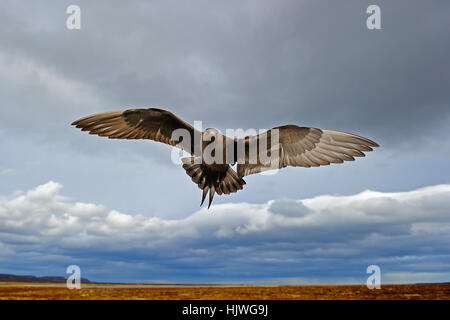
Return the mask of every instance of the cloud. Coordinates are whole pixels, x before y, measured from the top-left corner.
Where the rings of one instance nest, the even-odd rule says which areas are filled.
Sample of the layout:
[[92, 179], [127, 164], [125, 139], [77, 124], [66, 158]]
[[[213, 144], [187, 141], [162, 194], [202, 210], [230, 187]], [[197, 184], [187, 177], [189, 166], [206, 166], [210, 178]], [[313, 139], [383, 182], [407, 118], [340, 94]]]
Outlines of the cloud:
[[[16, 61], [6, 68], [8, 79], [27, 79], [22, 86], [17, 86], [17, 96], [40, 83], [44, 87], [42, 92], [37, 88], [26, 95], [43, 102], [39, 110], [53, 111], [54, 107], [43, 93], [48, 89], [58, 96], [59, 104], [75, 102], [71, 110], [89, 113], [130, 106], [160, 106], [169, 108], [188, 120], [204, 120], [220, 128], [264, 128], [282, 124], [286, 121], [333, 129], [352, 130], [381, 142], [386, 147], [407, 144], [413, 138], [426, 139], [434, 126], [444, 127], [450, 115], [447, 107], [450, 96], [446, 85], [450, 78], [450, 72], [441, 66], [448, 65], [450, 53], [447, 37], [449, 22], [441, 13], [448, 11], [449, 3], [429, 5], [419, 1], [381, 1], [383, 30], [370, 32], [365, 26], [367, 1], [351, 1], [336, 3], [309, 0], [295, 1], [269, 1], [250, 1], [245, 5], [238, 1], [219, 2], [201, 1], [191, 4], [175, 1], [155, 2], [137, 1], [132, 4], [80, 1], [83, 23], [81, 32], [69, 32], [64, 25], [65, 9], [71, 3], [65, 0], [49, 7], [46, 1], [36, 1], [26, 6], [10, 1], [2, 1], [0, 12], [2, 55], [16, 57], [27, 62], [19, 65]], [[21, 120], [22, 114], [11, 111], [10, 116]], [[15, 126], [27, 129], [26, 125], [16, 121]], [[34, 15], [23, 15], [29, 9]], [[412, 23], [416, 32], [410, 33]], [[17, 77], [10, 73], [17, 69]]]
[[0, 90], [0, 95], [4, 101], [2, 109], [0, 122], [4, 129], [19, 136], [34, 139], [52, 136], [59, 136], [63, 128], [68, 126], [71, 121], [67, 117], [68, 110], [78, 109], [82, 110], [87, 106], [101, 106], [100, 98], [90, 85], [73, 79], [69, 76], [55, 70], [54, 66], [45, 64], [23, 54], [18, 53], [10, 54], [0, 50], [0, 81], [4, 84]]
[[12, 269], [19, 259], [33, 274], [33, 266], [46, 262], [61, 267], [76, 262], [96, 280], [133, 281], [137, 279], [170, 279], [167, 281], [222, 282], [283, 283], [287, 281], [333, 283], [359, 280], [364, 283], [366, 266], [372, 264], [379, 264], [390, 282], [420, 282], [424, 274], [423, 280], [444, 281], [450, 264], [450, 251], [447, 245], [450, 239], [450, 185], [437, 185], [406, 192], [388, 193], [368, 191], [349, 196], [336, 196], [326, 195], [300, 200], [286, 199], [274, 200], [261, 204], [237, 203], [215, 205], [209, 210], [202, 209], [182, 219], [164, 219], [154, 216], [119, 212], [96, 204], [77, 202], [61, 194], [61, 184], [52, 181], [31, 190], [0, 197], [0, 246], [3, 250], [0, 259], [4, 269]]
[[[14, 272], [60, 273], [69, 263], [79, 263], [92, 279], [164, 279], [168, 281], [268, 281], [352, 281], [357, 281], [368, 264], [379, 263], [394, 281], [418, 281], [429, 272], [433, 279], [444, 279], [448, 266], [448, 206], [443, 189], [448, 183], [450, 143], [445, 139], [449, 134], [450, 73], [448, 32], [450, 20], [446, 17], [450, 4], [442, 1], [380, 1], [383, 31], [368, 31], [365, 26], [367, 1], [330, 2], [313, 0], [295, 1], [197, 1], [193, 4], [170, 0], [157, 2], [79, 1], [82, 12], [82, 30], [73, 33], [65, 28], [66, 8], [72, 1], [22, 3], [6, 0], [0, 2], [0, 99], [0, 143], [4, 156], [0, 160], [0, 195], [15, 190], [32, 190], [1, 197], [0, 240], [0, 266]], [[77, 118], [105, 110], [151, 106], [168, 108], [187, 121], [203, 120], [204, 127], [231, 128], [268, 128], [289, 123], [348, 131], [368, 137], [383, 146], [364, 158], [352, 163], [313, 169], [285, 168], [274, 176], [248, 176], [246, 190], [229, 197], [217, 197], [212, 211], [197, 210], [201, 194], [180, 168], [171, 165], [169, 147], [146, 141], [112, 141], [86, 136], [68, 125]], [[65, 192], [83, 203], [62, 196], [61, 185], [55, 182], [31, 189], [52, 178], [66, 186]], [[415, 189], [404, 193], [386, 192]], [[417, 189], [430, 184], [432, 189]]]
[[14, 169], [8, 168], [3, 168], [5, 169], [0, 169], [0, 176], [5, 175], [11, 174], [14, 173]]
[[[310, 0], [254, 1], [216, 1], [200, 0], [190, 3], [175, 1], [134, 1], [130, 4], [119, 1], [77, 1], [82, 13], [82, 30], [70, 31], [65, 27], [66, 7], [74, 3], [68, 0], [52, 3], [40, 0], [27, 3], [5, 0], [0, 2], [0, 99], [0, 144], [7, 157], [0, 158], [0, 168], [22, 168], [0, 178], [0, 193], [29, 188], [53, 178], [70, 188], [71, 194], [124, 211], [164, 213], [166, 217], [181, 217], [186, 203], [195, 195], [201, 197], [195, 186], [188, 185], [185, 174], [169, 162], [169, 148], [146, 141], [110, 141], [84, 134], [69, 125], [72, 121], [90, 114], [109, 110], [155, 106], [169, 109], [190, 123], [202, 119], [204, 127], [258, 129], [292, 123], [300, 125], [349, 131], [372, 139], [383, 146], [365, 159], [338, 167], [306, 170], [283, 169], [276, 176], [267, 176], [262, 183], [253, 183], [257, 178], [249, 177], [246, 192], [233, 195], [233, 201], [263, 202], [269, 199], [266, 195], [270, 187], [271, 198], [285, 197], [295, 199], [326, 193], [355, 193], [367, 188], [387, 191], [412, 189], [422, 186], [449, 182], [441, 172], [449, 169], [448, 158], [450, 141], [439, 138], [449, 136], [450, 69], [443, 67], [449, 65], [450, 49], [447, 32], [450, 20], [446, 18], [450, 3], [441, 1], [430, 4], [418, 0], [380, 1], [383, 30], [370, 32], [365, 26], [367, 0], [338, 2]], [[111, 196], [112, 188], [125, 198], [134, 197], [134, 201], [125, 205], [119, 196]], [[149, 192], [161, 201], [147, 201]], [[133, 181], [133, 185], [117, 183], [124, 180]], [[170, 195], [165, 188], [179, 188]], [[224, 197], [215, 199], [216, 204], [225, 201]], [[423, 171], [424, 162], [431, 168]], [[178, 201], [170, 201], [175, 193]]]

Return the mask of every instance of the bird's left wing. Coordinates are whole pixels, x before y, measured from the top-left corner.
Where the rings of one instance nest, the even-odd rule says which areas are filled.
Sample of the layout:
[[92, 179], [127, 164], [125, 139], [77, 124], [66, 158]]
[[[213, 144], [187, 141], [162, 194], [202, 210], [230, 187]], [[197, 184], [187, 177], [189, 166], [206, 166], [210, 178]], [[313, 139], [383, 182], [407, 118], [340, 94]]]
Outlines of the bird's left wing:
[[[256, 163], [248, 163], [249, 155], [246, 155], [246, 163], [238, 163], [237, 168], [238, 175], [241, 177], [248, 175], [279, 168], [283, 168], [287, 166], [316, 167], [333, 163], [341, 163], [345, 161], [353, 161], [355, 157], [365, 157], [364, 151], [373, 151], [372, 147], [378, 147], [378, 144], [366, 138], [345, 132], [304, 127], [299, 127], [295, 125], [287, 125], [274, 128], [265, 133], [255, 136], [245, 138], [246, 150], [247, 154], [251, 148], [247, 147], [253, 142], [259, 145], [263, 136], [269, 143], [267, 150], [271, 150], [273, 156], [269, 157], [264, 160], [258, 159]], [[271, 138], [275, 133], [275, 129], [278, 136], [278, 142], [271, 144]]]
[[[200, 131], [197, 131], [190, 125], [169, 111], [153, 108], [147, 109], [131, 109], [127, 110], [106, 112], [92, 115], [78, 120], [71, 124], [91, 134], [94, 134], [112, 139], [148, 139], [174, 146], [176, 146], [185, 151], [194, 154], [194, 132], [201, 136]], [[172, 133], [178, 129], [183, 129], [190, 135], [190, 139], [182, 139], [184, 138], [173, 139]]]

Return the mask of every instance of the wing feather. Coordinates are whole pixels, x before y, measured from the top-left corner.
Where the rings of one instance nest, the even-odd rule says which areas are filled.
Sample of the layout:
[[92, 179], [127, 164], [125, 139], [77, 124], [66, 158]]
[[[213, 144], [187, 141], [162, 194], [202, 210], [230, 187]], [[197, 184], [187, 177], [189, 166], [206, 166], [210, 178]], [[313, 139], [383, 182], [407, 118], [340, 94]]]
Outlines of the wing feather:
[[[372, 151], [374, 147], [378, 147], [378, 144], [366, 138], [349, 133], [331, 130], [323, 130], [315, 128], [301, 127], [293, 125], [285, 125], [287, 126], [275, 127], [270, 131], [278, 130], [278, 134], [279, 140], [277, 145], [271, 145], [272, 154], [275, 150], [279, 157], [274, 157], [270, 163], [259, 161], [255, 164], [243, 163], [238, 163], [237, 170], [240, 177], [278, 168], [282, 168], [287, 166], [314, 167], [355, 160], [355, 157], [365, 157], [364, 152]], [[259, 144], [260, 135], [248, 138], [244, 141], [247, 143], [253, 139], [257, 139]], [[246, 159], [250, 158], [246, 153]], [[270, 132], [265, 134], [271, 136]], [[248, 154], [249, 148], [246, 148]]]
[[[194, 155], [194, 135], [195, 129], [190, 125], [169, 111], [153, 108], [147, 109], [133, 109], [100, 113], [85, 117], [74, 122], [72, 124], [83, 131], [87, 131], [91, 134], [94, 134], [112, 139], [148, 139], [178, 147]], [[190, 135], [190, 141], [176, 140], [172, 140], [172, 133], [177, 129], [185, 129]]]

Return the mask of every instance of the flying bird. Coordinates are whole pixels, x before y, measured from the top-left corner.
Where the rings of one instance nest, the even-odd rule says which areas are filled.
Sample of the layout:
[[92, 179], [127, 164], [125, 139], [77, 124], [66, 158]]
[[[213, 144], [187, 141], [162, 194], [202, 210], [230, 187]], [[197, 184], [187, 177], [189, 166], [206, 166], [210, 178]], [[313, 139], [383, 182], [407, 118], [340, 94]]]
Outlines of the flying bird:
[[[82, 118], [71, 124], [92, 134], [113, 139], [147, 139], [167, 144], [178, 148], [190, 153], [192, 157], [182, 158], [182, 166], [195, 184], [203, 191], [202, 196], [201, 207], [209, 191], [209, 208], [215, 195], [230, 194], [242, 189], [246, 183], [242, 177], [268, 170], [279, 169], [288, 166], [309, 168], [355, 160], [355, 157], [365, 157], [364, 151], [372, 151], [378, 144], [366, 138], [346, 132], [288, 125], [275, 127], [261, 134], [239, 138], [230, 138], [222, 135], [217, 129], [209, 128], [201, 132], [169, 111], [155, 108], [133, 109], [100, 113]], [[178, 132], [185, 133], [189, 136], [174, 134]], [[231, 167], [237, 164], [236, 171]], [[209, 148], [212, 152], [206, 153]]]

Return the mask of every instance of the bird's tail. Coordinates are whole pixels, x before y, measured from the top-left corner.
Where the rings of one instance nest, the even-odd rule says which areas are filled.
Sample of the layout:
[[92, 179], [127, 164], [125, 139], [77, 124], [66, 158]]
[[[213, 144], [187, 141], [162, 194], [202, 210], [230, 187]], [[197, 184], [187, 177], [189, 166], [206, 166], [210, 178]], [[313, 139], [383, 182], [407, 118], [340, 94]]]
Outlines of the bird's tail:
[[211, 205], [215, 192], [219, 195], [234, 193], [242, 189], [246, 182], [241, 178], [237, 174], [229, 165], [224, 165], [223, 169], [219, 170], [203, 163], [195, 163], [194, 157], [182, 158], [183, 167], [191, 178], [193, 182], [197, 184], [199, 188], [203, 190], [201, 205], [202, 205], [209, 190], [209, 199], [208, 210]]

